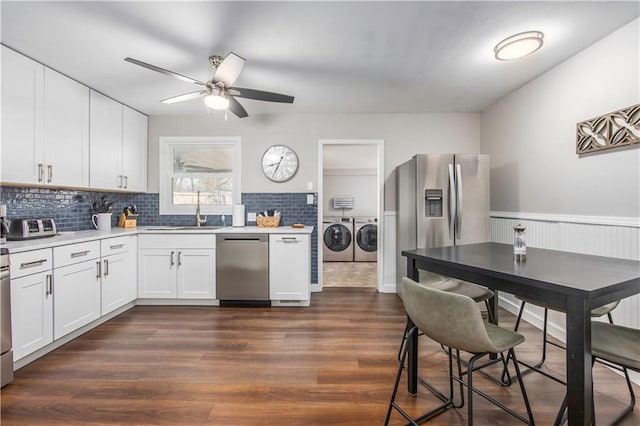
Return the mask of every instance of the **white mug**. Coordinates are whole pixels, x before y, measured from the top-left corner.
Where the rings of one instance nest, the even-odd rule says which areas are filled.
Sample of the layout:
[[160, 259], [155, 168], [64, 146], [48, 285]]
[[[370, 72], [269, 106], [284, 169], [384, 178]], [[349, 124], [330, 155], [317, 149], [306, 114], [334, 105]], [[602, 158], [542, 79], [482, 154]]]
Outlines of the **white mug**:
[[111, 219], [112, 213], [98, 213], [92, 215], [92, 223], [95, 228], [99, 230], [111, 230]]

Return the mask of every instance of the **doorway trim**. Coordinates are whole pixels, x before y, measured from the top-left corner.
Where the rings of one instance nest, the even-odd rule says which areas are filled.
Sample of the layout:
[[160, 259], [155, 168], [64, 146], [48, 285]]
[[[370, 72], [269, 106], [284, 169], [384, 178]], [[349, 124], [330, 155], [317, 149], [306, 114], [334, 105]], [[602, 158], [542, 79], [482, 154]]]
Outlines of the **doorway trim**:
[[376, 287], [379, 292], [383, 292], [384, 282], [383, 260], [384, 256], [384, 197], [384, 139], [319, 139], [317, 144], [318, 150], [317, 154], [318, 162], [317, 168], [318, 172], [317, 182], [318, 194], [318, 221], [317, 225], [318, 243], [318, 283], [316, 289], [312, 284], [312, 291], [322, 291], [323, 285], [323, 231], [324, 202], [323, 191], [323, 150], [326, 145], [371, 145], [376, 146], [377, 156], [377, 197], [378, 239], [377, 262], [377, 282]]

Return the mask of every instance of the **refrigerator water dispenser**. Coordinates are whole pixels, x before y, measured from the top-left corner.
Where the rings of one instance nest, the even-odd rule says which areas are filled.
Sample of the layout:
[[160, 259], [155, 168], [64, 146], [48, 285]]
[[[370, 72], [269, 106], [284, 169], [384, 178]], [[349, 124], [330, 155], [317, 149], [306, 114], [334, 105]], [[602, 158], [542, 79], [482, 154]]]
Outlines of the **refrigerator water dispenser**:
[[442, 217], [442, 213], [443, 191], [440, 189], [425, 189], [425, 217]]

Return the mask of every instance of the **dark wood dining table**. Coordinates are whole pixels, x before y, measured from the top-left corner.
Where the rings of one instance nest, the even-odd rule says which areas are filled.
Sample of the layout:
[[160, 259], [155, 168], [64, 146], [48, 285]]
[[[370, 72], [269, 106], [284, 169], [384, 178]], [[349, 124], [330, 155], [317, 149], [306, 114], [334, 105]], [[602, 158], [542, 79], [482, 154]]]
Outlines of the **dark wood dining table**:
[[[418, 281], [418, 268], [486, 286], [492, 289], [510, 293], [518, 297], [540, 302], [552, 308], [566, 313], [566, 367], [568, 398], [568, 420], [570, 425], [590, 425], [594, 414], [592, 408], [591, 309], [627, 297], [640, 293], [640, 261], [630, 260], [527, 247], [526, 262], [513, 262], [513, 245], [487, 242], [467, 245], [401, 251], [407, 259], [407, 276]], [[414, 395], [417, 391], [418, 346], [416, 337], [409, 341], [408, 376], [408, 391]]]

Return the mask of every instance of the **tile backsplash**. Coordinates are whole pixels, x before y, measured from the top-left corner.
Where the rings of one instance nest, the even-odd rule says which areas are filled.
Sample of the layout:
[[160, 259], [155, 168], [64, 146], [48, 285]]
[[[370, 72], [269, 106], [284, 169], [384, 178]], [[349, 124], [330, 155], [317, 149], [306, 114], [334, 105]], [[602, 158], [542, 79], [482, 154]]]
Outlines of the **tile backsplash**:
[[[91, 219], [93, 202], [105, 195], [113, 202], [112, 226], [116, 227], [119, 214], [125, 206], [135, 204], [139, 212], [138, 226], [185, 226], [194, 225], [195, 215], [159, 215], [159, 195], [155, 193], [132, 193], [100, 192], [62, 189], [30, 188], [3, 186], [0, 189], [0, 204], [7, 205], [7, 215], [8, 219], [23, 218], [53, 218], [59, 231], [75, 231], [92, 229]], [[314, 194], [314, 204], [306, 204], [308, 193], [242, 193], [241, 198], [247, 212], [259, 212], [269, 209], [276, 209], [282, 213], [281, 226], [288, 226], [294, 223], [302, 223], [309, 226], [317, 226], [318, 215], [317, 204], [317, 194]], [[317, 284], [317, 254], [318, 246], [317, 229], [314, 229], [311, 239], [311, 267], [312, 271], [311, 282]], [[221, 226], [223, 223], [220, 215], [209, 215], [206, 226]], [[233, 222], [231, 215], [226, 215], [225, 220], [227, 226]]]

